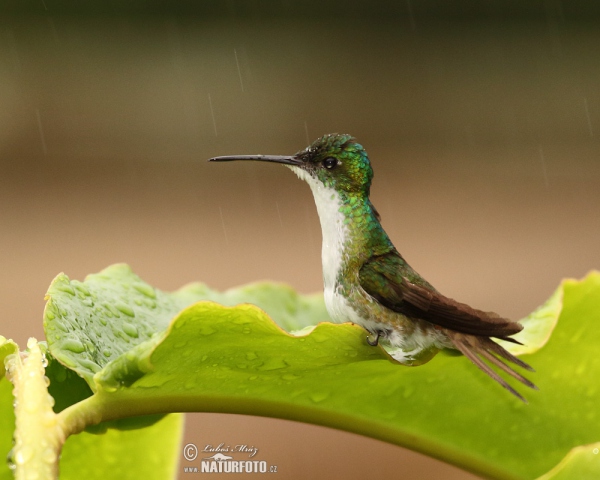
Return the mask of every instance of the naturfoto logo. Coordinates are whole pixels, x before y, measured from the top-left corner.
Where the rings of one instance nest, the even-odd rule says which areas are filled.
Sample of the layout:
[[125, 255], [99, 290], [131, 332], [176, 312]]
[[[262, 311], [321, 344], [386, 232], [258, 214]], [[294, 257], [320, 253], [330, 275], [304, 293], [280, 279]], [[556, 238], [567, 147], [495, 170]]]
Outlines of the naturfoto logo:
[[[263, 460], [248, 460], [258, 454], [258, 448], [242, 444], [236, 445], [232, 447], [221, 442], [218, 446], [207, 445], [200, 451], [203, 453], [213, 453], [213, 455], [200, 459], [200, 468], [196, 467], [184, 467], [184, 473], [277, 473], [277, 466], [269, 464]], [[183, 450], [184, 458], [189, 461], [194, 461], [198, 456], [199, 451], [195, 444], [187, 444]], [[228, 453], [246, 454], [248, 459], [238, 460]]]

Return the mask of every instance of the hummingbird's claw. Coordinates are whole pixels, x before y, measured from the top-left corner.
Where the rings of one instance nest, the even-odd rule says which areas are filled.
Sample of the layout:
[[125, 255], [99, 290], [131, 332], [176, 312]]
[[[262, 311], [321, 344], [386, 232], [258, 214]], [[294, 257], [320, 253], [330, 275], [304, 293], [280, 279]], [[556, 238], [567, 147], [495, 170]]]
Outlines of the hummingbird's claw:
[[378, 345], [379, 339], [382, 334], [382, 333], [379, 329], [376, 333], [375, 339], [373, 340], [371, 339], [372, 335], [373, 334], [368, 335], [366, 339], [367, 343], [371, 346], [373, 346], [373, 347]]

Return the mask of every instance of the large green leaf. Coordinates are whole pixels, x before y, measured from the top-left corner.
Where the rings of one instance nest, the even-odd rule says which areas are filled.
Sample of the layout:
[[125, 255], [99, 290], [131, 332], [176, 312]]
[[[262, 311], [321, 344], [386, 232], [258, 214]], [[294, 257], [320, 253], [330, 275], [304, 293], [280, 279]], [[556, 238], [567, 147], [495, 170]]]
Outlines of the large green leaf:
[[107, 268], [100, 273], [89, 275], [84, 282], [72, 281], [64, 274], [58, 275], [53, 281], [47, 293], [48, 300], [44, 313], [44, 326], [51, 353], [55, 358], [81, 376], [93, 387], [92, 377], [111, 361], [118, 358], [133, 347], [164, 331], [172, 318], [185, 307], [200, 300], [211, 300], [227, 306], [247, 302], [261, 306], [266, 312], [274, 312], [281, 325], [289, 329], [299, 329], [311, 324], [329, 319], [321, 298], [317, 295], [302, 297], [287, 286], [265, 283], [251, 285], [221, 293], [210, 289], [200, 283], [191, 284], [172, 294], [165, 293], [142, 281], [127, 265], [118, 264]]
[[60, 464], [60, 480], [103, 480], [107, 478], [113, 478], [121, 480], [136, 480], [142, 478], [146, 480], [163, 480], [176, 477], [176, 469], [181, 453], [180, 442], [183, 425], [183, 414], [171, 414], [154, 424], [143, 429], [129, 430], [108, 429], [104, 435], [96, 435], [85, 432], [69, 437], [64, 447]]
[[[260, 309], [246, 304], [231, 309], [211, 302], [195, 303], [178, 314], [165, 331], [152, 335], [150, 325], [166, 325], [167, 312], [203, 297], [218, 296], [204, 287], [192, 287], [171, 295], [155, 291], [157, 302], [166, 299], [155, 320], [118, 291], [115, 299], [134, 311], [134, 318], [126, 312], [112, 318], [139, 319], [145, 323], [133, 337], [115, 327], [111, 338], [118, 343], [129, 339], [130, 349], [118, 356], [97, 357], [89, 323], [80, 325], [80, 316], [96, 323], [91, 304], [83, 308], [69, 291], [50, 289], [53, 323], [67, 319], [69, 336], [85, 348], [64, 348], [65, 341], [48, 339], [51, 353], [83, 374], [95, 394], [58, 414], [65, 425], [75, 425], [78, 420], [94, 421], [175, 411], [206, 411], [242, 413], [295, 419], [360, 433], [411, 448], [493, 478], [533, 479], [552, 469], [574, 448], [600, 441], [600, 419], [596, 407], [600, 402], [600, 360], [595, 356], [600, 335], [600, 274], [594, 272], [581, 282], [565, 281], [546, 306], [526, 319], [542, 333], [529, 338], [536, 346], [523, 358], [538, 370], [533, 379], [541, 390], [525, 392], [531, 404], [525, 406], [494, 383], [462, 356], [442, 354], [422, 367], [403, 367], [392, 360], [381, 348], [368, 347], [363, 329], [353, 325], [320, 324], [307, 336], [292, 336], [281, 329]], [[293, 321], [294, 308], [310, 319], [311, 312], [325, 312], [315, 297], [307, 301], [288, 292], [292, 301], [280, 303], [276, 298], [281, 287], [256, 287], [246, 301], [266, 290], [263, 300], [276, 320], [283, 309], [288, 314], [287, 326], [301, 327]], [[128, 281], [141, 282], [123, 266], [104, 271], [102, 282], [119, 284], [124, 290]], [[238, 292], [229, 292], [231, 302], [239, 301]], [[600, 466], [592, 464], [591, 469], [600, 476]], [[559, 318], [551, 337], [548, 333]], [[96, 293], [88, 286], [93, 301]], [[88, 370], [90, 360], [97, 366]], [[104, 344], [103, 348], [122, 348]]]

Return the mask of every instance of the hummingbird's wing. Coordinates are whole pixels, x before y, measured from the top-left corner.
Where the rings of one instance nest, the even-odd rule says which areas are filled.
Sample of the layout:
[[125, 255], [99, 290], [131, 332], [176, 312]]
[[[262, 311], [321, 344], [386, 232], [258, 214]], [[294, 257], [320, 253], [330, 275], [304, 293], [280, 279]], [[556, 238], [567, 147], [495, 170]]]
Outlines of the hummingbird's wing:
[[424, 320], [444, 328], [453, 345], [483, 371], [522, 401], [527, 402], [522, 396], [481, 359], [486, 360], [529, 387], [537, 389], [535, 385], [502, 361], [506, 360], [528, 370], [534, 371], [529, 365], [516, 357], [488, 337], [495, 337], [516, 343], [520, 343], [509, 337], [522, 329], [520, 324], [501, 317], [494, 313], [481, 311], [442, 295], [416, 273], [395, 250], [381, 255], [372, 256], [361, 268], [359, 272], [360, 284], [366, 292], [386, 307], [408, 317]]
[[480, 336], [494, 337], [516, 342], [508, 337], [520, 331], [523, 327], [518, 323], [501, 317], [494, 313], [481, 311], [442, 295], [416, 273], [397, 252], [393, 251], [388, 253], [371, 257], [361, 268], [359, 272], [360, 284], [366, 292], [388, 308], [409, 317], [421, 319], [457, 332]]

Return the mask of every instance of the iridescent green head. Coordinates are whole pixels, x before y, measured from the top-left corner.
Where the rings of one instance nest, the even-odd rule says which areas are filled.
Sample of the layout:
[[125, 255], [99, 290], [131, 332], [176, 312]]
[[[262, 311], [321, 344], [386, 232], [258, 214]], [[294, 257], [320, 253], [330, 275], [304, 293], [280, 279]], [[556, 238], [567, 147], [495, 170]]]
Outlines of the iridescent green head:
[[209, 160], [214, 161], [253, 160], [280, 163], [290, 166], [300, 177], [312, 184], [316, 181], [328, 188], [332, 188], [341, 192], [369, 194], [373, 172], [366, 151], [352, 136], [344, 134], [328, 134], [315, 141], [308, 147], [292, 156], [249, 155], [218, 157]]
[[365, 192], [368, 196], [373, 173], [366, 151], [352, 136], [343, 134], [328, 134], [315, 141], [306, 149], [297, 153], [294, 157], [302, 161], [299, 168], [305, 171], [314, 178], [318, 179], [325, 186], [339, 191], [356, 192]]

